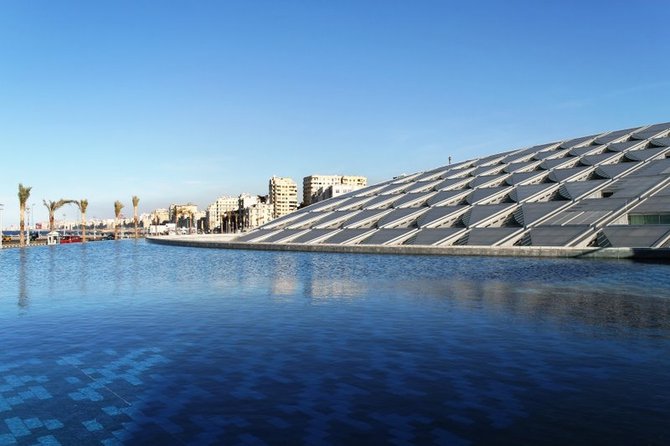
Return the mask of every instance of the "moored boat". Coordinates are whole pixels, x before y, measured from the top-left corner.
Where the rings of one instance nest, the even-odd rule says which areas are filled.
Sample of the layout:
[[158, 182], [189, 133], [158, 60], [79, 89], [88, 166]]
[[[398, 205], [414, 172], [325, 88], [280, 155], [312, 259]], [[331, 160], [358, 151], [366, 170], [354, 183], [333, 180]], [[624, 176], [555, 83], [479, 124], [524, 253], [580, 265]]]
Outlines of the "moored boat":
[[82, 237], [78, 235], [65, 235], [61, 237], [60, 242], [61, 244], [74, 243], [81, 243], [82, 241]]

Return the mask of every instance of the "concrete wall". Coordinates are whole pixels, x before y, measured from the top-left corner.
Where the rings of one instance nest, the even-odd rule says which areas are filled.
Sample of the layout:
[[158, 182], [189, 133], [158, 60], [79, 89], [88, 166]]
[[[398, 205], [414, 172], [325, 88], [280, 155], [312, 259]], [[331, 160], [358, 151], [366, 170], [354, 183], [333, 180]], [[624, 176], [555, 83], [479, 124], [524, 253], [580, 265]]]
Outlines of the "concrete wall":
[[283, 251], [382, 254], [409, 255], [489, 256], [522, 257], [598, 258], [603, 259], [634, 259], [670, 262], [670, 249], [666, 248], [574, 248], [552, 247], [502, 247], [468, 246], [408, 246], [334, 245], [320, 244], [308, 245], [304, 244], [258, 243], [244, 243], [227, 240], [218, 240], [214, 238], [182, 237], [147, 237], [148, 242], [160, 244], [208, 248]]

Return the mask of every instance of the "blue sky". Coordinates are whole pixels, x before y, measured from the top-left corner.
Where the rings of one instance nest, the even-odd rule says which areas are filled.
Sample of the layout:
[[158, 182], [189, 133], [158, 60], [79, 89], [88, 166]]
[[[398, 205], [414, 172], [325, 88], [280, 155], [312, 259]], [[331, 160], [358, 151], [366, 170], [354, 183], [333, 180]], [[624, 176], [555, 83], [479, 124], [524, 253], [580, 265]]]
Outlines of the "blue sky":
[[[449, 155], [455, 161], [559, 139], [670, 120], [670, 29], [665, 25], [670, 9], [668, 1], [449, 2], [445, 1], [144, 1], [0, 1], [0, 144], [3, 168], [0, 177], [0, 203], [5, 203], [4, 224], [18, 222], [17, 183], [33, 186], [30, 203], [36, 203], [35, 219], [47, 218], [41, 199], [88, 198], [90, 217], [112, 217], [114, 200], [122, 200], [130, 210], [130, 196], [139, 195], [141, 212], [188, 200], [204, 206], [223, 194], [266, 193], [270, 175], [289, 176], [298, 181], [312, 173], [364, 174], [373, 182], [446, 164]], [[78, 215], [72, 209], [63, 211], [69, 218]]]

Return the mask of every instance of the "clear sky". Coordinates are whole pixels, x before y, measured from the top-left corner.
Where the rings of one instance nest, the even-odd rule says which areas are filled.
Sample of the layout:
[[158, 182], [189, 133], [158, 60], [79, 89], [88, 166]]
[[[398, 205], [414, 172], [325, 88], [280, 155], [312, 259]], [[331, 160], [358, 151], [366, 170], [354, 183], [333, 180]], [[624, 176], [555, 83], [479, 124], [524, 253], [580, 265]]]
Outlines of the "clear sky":
[[[187, 200], [204, 207], [218, 196], [243, 193], [266, 193], [269, 176], [291, 176], [300, 184], [303, 177], [313, 173], [366, 175], [372, 183], [400, 174], [424, 170], [446, 164], [449, 155], [455, 161], [570, 137], [670, 120], [670, 1], [398, 1], [391, 0], [283, 1], [99, 1], [7, 0], [0, 2], [0, 201], [5, 204], [4, 225], [18, 223], [17, 183], [33, 186], [30, 203], [36, 203], [35, 220], [47, 219], [42, 199], [87, 198], [90, 203], [88, 217], [113, 217], [113, 201], [121, 200], [131, 212], [131, 195], [139, 195], [141, 213]], [[71, 208], [58, 214], [74, 218], [78, 214]]]

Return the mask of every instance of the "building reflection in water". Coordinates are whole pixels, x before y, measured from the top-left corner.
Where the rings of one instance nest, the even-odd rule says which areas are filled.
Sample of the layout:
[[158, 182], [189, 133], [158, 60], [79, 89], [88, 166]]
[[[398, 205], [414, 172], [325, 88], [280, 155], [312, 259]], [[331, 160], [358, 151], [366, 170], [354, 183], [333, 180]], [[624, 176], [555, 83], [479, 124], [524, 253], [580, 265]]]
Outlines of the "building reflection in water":
[[362, 297], [383, 306], [385, 297], [401, 297], [409, 302], [446, 306], [466, 313], [506, 318], [510, 321], [545, 321], [560, 324], [577, 321], [587, 326], [616, 325], [629, 328], [670, 328], [670, 290], [667, 285], [667, 269], [647, 267], [644, 273], [630, 273], [630, 280], [626, 280], [627, 265], [544, 260], [516, 262], [501, 261], [498, 270], [479, 258], [437, 258], [265, 252], [246, 251], [240, 252], [194, 251], [190, 258], [171, 248], [163, 250], [130, 241], [116, 242], [99, 242], [89, 245], [34, 248], [17, 251], [15, 268], [6, 285], [21, 308], [27, 308], [36, 295], [58, 296], [74, 287], [81, 295], [162, 289], [169, 286], [179, 288], [179, 292], [198, 291], [205, 284], [224, 297], [230, 295], [267, 296], [280, 300], [307, 298], [315, 302], [330, 299], [355, 299]]
[[273, 257], [272, 262], [272, 268], [271, 291], [273, 295], [285, 297], [290, 296], [294, 296], [299, 293], [301, 281], [299, 277], [301, 273], [299, 269], [298, 258], [290, 253], [286, 254], [280, 254]]
[[463, 310], [480, 310], [493, 315], [533, 320], [553, 321], [558, 323], [578, 321], [592, 326], [619, 325], [631, 328], [670, 328], [670, 291], [664, 289], [643, 294], [638, 291], [607, 287], [581, 286], [577, 283], [552, 283], [531, 281], [473, 280], [462, 277], [453, 279], [416, 279], [396, 281], [389, 288], [378, 287], [378, 292], [400, 293], [419, 299], [433, 298], [442, 300], [447, 304]]
[[353, 298], [366, 294], [368, 287], [356, 274], [356, 269], [351, 265], [344, 266], [338, 263], [330, 263], [328, 257], [320, 256], [305, 256], [293, 253], [280, 253], [272, 256], [270, 266], [270, 291], [273, 296], [280, 296], [285, 298], [291, 296], [297, 296], [302, 293], [309, 299], [324, 299]]
[[363, 296], [369, 292], [368, 285], [368, 281], [363, 280], [358, 271], [356, 266], [356, 262], [330, 262], [334, 257], [326, 255], [327, 256], [311, 256], [307, 259], [305, 277], [305, 292], [307, 296], [313, 300], [336, 299], [351, 299]]

